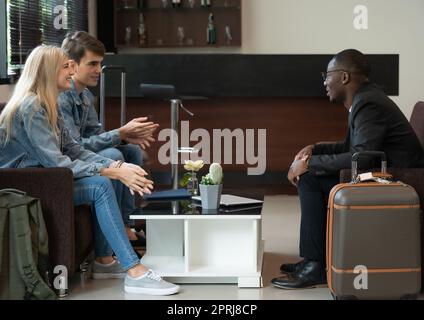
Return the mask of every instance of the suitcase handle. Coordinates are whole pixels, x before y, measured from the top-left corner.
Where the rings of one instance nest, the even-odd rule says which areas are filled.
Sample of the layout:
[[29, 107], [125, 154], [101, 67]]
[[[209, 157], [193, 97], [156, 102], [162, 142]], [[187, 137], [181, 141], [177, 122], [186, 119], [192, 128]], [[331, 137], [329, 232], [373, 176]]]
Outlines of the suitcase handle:
[[385, 153], [381, 151], [362, 151], [364, 152], [359, 152], [355, 153], [352, 157], [352, 182], [355, 182], [357, 178], [358, 174], [358, 159], [362, 156], [367, 156], [380, 157], [381, 161], [381, 172], [386, 174], [387, 170], [387, 158]]
[[121, 101], [120, 122], [120, 127], [124, 126], [126, 122], [126, 71], [125, 67], [116, 65], [108, 65], [110, 66], [104, 65], [101, 70], [100, 81], [100, 120], [101, 128], [105, 131], [105, 74], [107, 70], [117, 70], [121, 71]]

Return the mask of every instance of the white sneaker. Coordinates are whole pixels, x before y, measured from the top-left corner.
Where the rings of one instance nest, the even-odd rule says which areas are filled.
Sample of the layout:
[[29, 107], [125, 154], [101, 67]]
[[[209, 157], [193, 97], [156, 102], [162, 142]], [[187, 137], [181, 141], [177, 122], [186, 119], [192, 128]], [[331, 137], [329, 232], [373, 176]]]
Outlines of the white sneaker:
[[126, 272], [122, 267], [118, 260], [115, 260], [115, 261], [107, 265], [98, 263], [99, 262], [95, 261], [94, 262], [92, 266], [92, 278], [95, 279], [121, 279], [125, 277], [126, 276]]
[[152, 270], [150, 268], [145, 274], [138, 278], [133, 278], [127, 275], [125, 278], [125, 292], [130, 293], [144, 294], [153, 295], [171, 295], [179, 292], [179, 286], [168, 282], [164, 280]]

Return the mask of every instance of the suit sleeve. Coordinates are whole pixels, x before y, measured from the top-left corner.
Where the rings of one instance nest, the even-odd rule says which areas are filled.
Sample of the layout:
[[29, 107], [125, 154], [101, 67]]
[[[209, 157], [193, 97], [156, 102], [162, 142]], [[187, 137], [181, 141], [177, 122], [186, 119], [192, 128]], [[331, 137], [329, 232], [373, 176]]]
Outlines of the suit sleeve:
[[346, 152], [346, 141], [339, 141], [341, 142], [331, 143], [326, 143], [318, 144], [314, 145], [314, 147], [312, 153], [313, 155], [332, 154], [337, 154], [341, 153]]
[[[352, 116], [352, 122], [350, 140], [350, 146], [347, 152], [335, 154], [325, 154], [313, 155], [309, 162], [309, 171], [314, 175], [331, 175], [338, 174], [339, 171], [351, 167], [351, 158], [354, 153], [365, 151], [379, 151], [382, 149], [384, 137], [386, 132], [385, 118], [381, 113], [377, 105], [373, 103], [367, 103], [362, 105], [358, 105]], [[361, 162], [361, 167], [372, 167], [374, 162], [370, 159]]]

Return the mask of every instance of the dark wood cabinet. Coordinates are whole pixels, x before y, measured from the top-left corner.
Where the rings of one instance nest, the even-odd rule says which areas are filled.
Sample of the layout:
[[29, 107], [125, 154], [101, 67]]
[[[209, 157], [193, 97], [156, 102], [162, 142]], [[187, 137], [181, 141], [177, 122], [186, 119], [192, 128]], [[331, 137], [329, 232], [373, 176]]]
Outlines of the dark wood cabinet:
[[[120, 48], [148, 48], [197, 47], [241, 47], [241, 0], [119, 0], [114, 0], [115, 28], [115, 47]], [[210, 2], [210, 6], [202, 5]]]

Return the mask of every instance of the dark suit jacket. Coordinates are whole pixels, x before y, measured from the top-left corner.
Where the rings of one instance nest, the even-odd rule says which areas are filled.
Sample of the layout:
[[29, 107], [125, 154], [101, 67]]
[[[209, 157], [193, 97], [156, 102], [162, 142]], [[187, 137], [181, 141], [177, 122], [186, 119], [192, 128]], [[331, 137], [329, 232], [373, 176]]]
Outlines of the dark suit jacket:
[[[323, 144], [315, 145], [312, 156], [309, 162], [309, 172], [315, 175], [329, 175], [338, 174], [340, 170], [351, 167], [351, 158], [354, 153], [362, 151], [382, 151], [386, 153], [389, 167], [424, 167], [424, 152], [416, 135], [407, 119], [394, 102], [375, 84], [367, 84], [358, 90], [354, 97], [351, 111], [349, 115], [349, 129], [345, 141], [333, 144]], [[369, 159], [360, 162], [360, 168], [375, 167], [375, 162]]]

